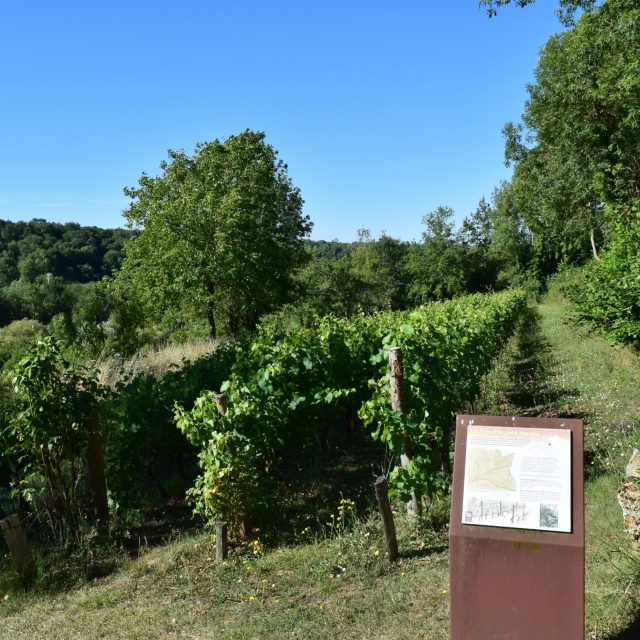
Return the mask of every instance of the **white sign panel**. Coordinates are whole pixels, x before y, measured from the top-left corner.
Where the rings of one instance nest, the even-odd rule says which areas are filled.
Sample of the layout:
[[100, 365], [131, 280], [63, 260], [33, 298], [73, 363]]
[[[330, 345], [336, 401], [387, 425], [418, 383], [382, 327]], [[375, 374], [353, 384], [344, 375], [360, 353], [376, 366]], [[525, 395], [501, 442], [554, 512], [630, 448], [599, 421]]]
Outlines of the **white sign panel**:
[[567, 429], [556, 429], [482, 426], [469, 424], [467, 434], [462, 523], [467, 524], [564, 532], [571, 532], [571, 432]]

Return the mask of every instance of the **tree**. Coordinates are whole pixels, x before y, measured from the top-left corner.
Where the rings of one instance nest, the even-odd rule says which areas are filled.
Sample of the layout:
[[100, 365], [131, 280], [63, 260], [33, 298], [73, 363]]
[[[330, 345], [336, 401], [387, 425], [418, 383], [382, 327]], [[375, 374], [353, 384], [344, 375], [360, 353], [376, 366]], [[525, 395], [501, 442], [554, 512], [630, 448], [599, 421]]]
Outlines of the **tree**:
[[383, 232], [378, 239], [373, 239], [369, 230], [363, 228], [358, 231], [358, 241], [352, 255], [352, 265], [355, 272], [362, 281], [367, 283], [367, 303], [362, 306], [366, 312], [383, 309], [391, 309], [396, 310], [406, 307], [406, 296], [409, 284], [409, 277], [405, 265], [409, 244], [389, 236]]
[[136, 188], [127, 188], [124, 193], [134, 200], [124, 213], [130, 227], [142, 230], [139, 236], [128, 242], [126, 258], [117, 279], [121, 294], [138, 297], [158, 317], [173, 307], [200, 308], [207, 318], [210, 337], [215, 338], [220, 324], [232, 333], [255, 326], [260, 316], [292, 298], [294, 291], [293, 274], [308, 258], [302, 241], [311, 229], [310, 219], [302, 214], [303, 199], [287, 175], [287, 166], [277, 158], [277, 152], [265, 141], [265, 133], [247, 130], [226, 140], [197, 144], [192, 157], [181, 151], [169, 151], [169, 160], [161, 163], [162, 174], [156, 178], [143, 173]]
[[630, 205], [640, 194], [640, 78], [636, 56], [629, 53], [640, 49], [640, 8], [634, 0], [610, 0], [582, 16], [573, 29], [551, 37], [543, 49], [535, 75], [537, 81], [528, 88], [529, 96], [520, 125], [505, 126], [507, 162], [515, 165], [512, 185], [515, 204], [540, 246], [545, 246], [544, 262], [553, 268], [562, 262], [582, 262], [591, 254], [597, 255], [597, 248], [607, 237], [603, 205], [616, 203]]
[[452, 219], [455, 213], [450, 207], [440, 206], [436, 210], [425, 215], [422, 219], [426, 229], [423, 233], [422, 245], [412, 245], [407, 258], [407, 268], [412, 277], [412, 284], [408, 294], [414, 303], [421, 304], [436, 299], [443, 299], [463, 294], [467, 291], [467, 276], [465, 272], [465, 251], [455, 234]]
[[[587, 11], [591, 10], [596, 4], [596, 0], [560, 0], [559, 7], [555, 12], [563, 25], [568, 26], [573, 25], [575, 13], [580, 9]], [[485, 7], [490, 18], [497, 15], [497, 8], [510, 4], [512, 0], [480, 0], [480, 6]], [[519, 7], [523, 7], [535, 2], [535, 0], [515, 0], [515, 4]]]

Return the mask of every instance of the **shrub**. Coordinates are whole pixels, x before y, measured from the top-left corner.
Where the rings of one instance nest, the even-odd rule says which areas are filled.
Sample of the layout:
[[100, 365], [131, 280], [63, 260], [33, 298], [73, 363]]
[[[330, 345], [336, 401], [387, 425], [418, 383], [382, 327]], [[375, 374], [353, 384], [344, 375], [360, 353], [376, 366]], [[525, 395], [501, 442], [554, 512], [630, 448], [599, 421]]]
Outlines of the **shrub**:
[[619, 342], [636, 344], [640, 344], [640, 202], [629, 211], [619, 212], [618, 221], [613, 230], [611, 242], [599, 261], [593, 261], [584, 268], [584, 281], [579, 280], [567, 287], [568, 295], [575, 305], [578, 317], [600, 328]]

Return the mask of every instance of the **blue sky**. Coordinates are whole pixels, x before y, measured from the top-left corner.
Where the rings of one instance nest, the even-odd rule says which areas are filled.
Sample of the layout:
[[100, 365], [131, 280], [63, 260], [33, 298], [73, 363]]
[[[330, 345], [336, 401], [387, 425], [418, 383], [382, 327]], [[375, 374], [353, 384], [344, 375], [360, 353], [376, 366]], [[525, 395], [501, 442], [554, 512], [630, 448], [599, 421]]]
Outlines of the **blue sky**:
[[475, 0], [357, 1], [172, 1], [48, 2], [36, 0], [29, 3], [1, 3], [0, 21], [0, 218], [12, 220], [42, 218], [108, 227], [123, 226], [122, 210], [128, 205], [121, 189], [135, 185], [142, 171], [155, 175], [168, 148], [192, 151], [196, 142], [228, 137], [247, 128], [262, 130], [288, 166], [291, 179], [301, 188], [317, 239], [353, 240], [360, 226], [407, 240], [420, 238], [422, 215], [442, 204], [454, 207], [460, 220], [511, 171], [504, 167], [501, 128], [507, 120], [519, 119], [540, 47], [560, 26], [553, 12], [557, 2], [541, 0], [523, 10], [509, 6], [490, 21]]

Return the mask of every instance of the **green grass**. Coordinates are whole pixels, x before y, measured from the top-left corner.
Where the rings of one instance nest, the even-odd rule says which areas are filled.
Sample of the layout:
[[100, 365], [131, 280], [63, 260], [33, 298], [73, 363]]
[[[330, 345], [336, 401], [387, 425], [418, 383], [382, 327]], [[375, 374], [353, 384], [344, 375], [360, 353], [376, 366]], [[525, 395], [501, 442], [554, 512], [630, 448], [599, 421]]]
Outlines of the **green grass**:
[[[432, 521], [417, 527], [398, 515], [401, 560], [391, 566], [385, 558], [381, 529], [375, 514], [350, 517], [346, 526], [336, 527], [326, 513], [338, 514], [338, 497], [330, 497], [318, 506], [319, 522], [307, 533], [299, 532], [293, 540], [254, 556], [251, 547], [238, 548], [224, 567], [214, 565], [215, 545], [206, 534], [186, 536], [145, 551], [139, 558], [122, 561], [113, 574], [65, 591], [23, 594], [9, 585], [6, 572], [0, 572], [0, 638], [25, 639], [128, 638], [250, 639], [255, 638], [434, 639], [448, 639], [448, 577], [446, 501], [433, 506]], [[564, 310], [558, 298], [549, 297], [524, 320], [520, 331], [484, 383], [483, 397], [474, 409], [483, 413], [584, 417], [586, 427], [589, 468], [586, 489], [587, 563], [586, 567], [587, 639], [630, 640], [639, 638], [640, 563], [624, 533], [616, 492], [623, 467], [640, 432], [640, 365], [634, 353], [610, 345], [606, 340], [564, 322]]]
[[447, 638], [447, 591], [448, 581], [445, 531], [418, 533], [400, 517], [400, 540], [405, 556], [391, 566], [385, 558], [377, 520], [355, 520], [339, 534], [273, 550], [256, 558], [248, 548], [245, 555], [234, 556], [223, 566], [214, 565], [215, 546], [208, 536], [200, 535], [153, 549], [110, 577], [63, 594], [11, 596], [0, 605], [2, 638], [58, 640], [77, 638], [331, 638], [413, 638], [425, 632], [429, 638]]

